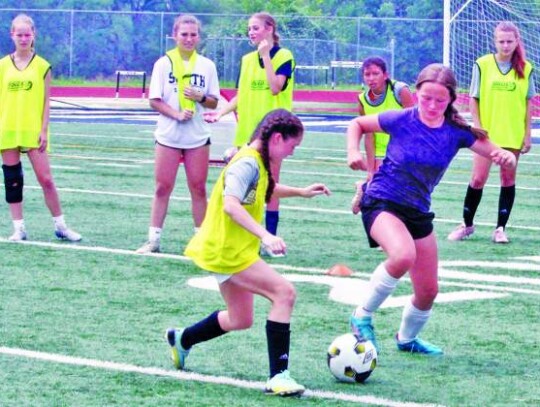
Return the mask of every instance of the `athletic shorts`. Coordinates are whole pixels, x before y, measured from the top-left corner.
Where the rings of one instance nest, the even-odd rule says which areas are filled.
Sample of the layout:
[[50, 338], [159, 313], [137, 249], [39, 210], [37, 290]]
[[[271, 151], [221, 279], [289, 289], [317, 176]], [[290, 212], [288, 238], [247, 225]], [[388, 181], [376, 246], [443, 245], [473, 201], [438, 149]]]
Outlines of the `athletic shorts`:
[[230, 279], [234, 274], [224, 274], [212, 272], [209, 272], [216, 280], [219, 283], [217, 284], [221, 284]]
[[[180, 148], [176, 147], [168, 146], [164, 144], [160, 143], [156, 140], [155, 139], [155, 144], [157, 144], [165, 147], [182, 151], [189, 150], [186, 148]], [[199, 148], [203, 146], [206, 146], [211, 145], [211, 140], [209, 137], [204, 144], [200, 146], [192, 148], [194, 149]]]
[[374, 248], [380, 246], [370, 235], [370, 231], [378, 215], [384, 212], [391, 213], [403, 222], [409, 232], [414, 240], [421, 239], [430, 235], [433, 230], [433, 225], [434, 213], [431, 212], [425, 213], [413, 208], [397, 204], [391, 201], [378, 199], [364, 195], [361, 204], [362, 219], [369, 243], [369, 247]]

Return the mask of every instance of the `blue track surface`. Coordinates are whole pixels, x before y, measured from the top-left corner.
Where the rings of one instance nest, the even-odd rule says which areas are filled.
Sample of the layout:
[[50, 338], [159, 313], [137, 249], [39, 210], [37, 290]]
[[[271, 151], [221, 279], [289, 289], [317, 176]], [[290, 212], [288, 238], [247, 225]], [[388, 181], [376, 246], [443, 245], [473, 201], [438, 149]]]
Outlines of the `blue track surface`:
[[[100, 123], [134, 125], [155, 125], [157, 118], [157, 114], [149, 110], [129, 110], [129, 111], [114, 109], [52, 109], [51, 110], [51, 122], [78, 123]], [[345, 115], [298, 114], [307, 130], [312, 132], [335, 133], [345, 134], [348, 122], [355, 116]], [[533, 143], [540, 144], [540, 119], [533, 121]]]

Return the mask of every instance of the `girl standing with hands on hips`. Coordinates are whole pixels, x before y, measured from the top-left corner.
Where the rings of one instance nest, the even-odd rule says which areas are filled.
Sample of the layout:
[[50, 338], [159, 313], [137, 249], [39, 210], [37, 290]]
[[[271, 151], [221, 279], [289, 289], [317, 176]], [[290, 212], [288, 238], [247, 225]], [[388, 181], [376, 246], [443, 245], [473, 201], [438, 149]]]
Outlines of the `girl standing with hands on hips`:
[[[248, 35], [250, 43], [258, 49], [243, 56], [241, 63], [237, 94], [222, 110], [205, 114], [206, 119], [210, 122], [214, 122], [233, 111], [237, 111], [238, 121], [237, 130], [233, 146], [240, 147], [247, 143], [256, 127], [263, 117], [272, 110], [280, 108], [292, 111], [295, 60], [290, 50], [280, 47], [276, 21], [270, 14], [263, 12], [252, 14], [248, 24]], [[276, 236], [279, 220], [279, 202], [278, 198], [272, 198], [268, 203], [265, 217], [266, 229]], [[276, 163], [271, 167], [274, 179], [279, 183], [280, 164]], [[266, 254], [263, 249], [261, 254]]]
[[[532, 66], [525, 58], [525, 52], [518, 29], [512, 22], [500, 22], [495, 29], [494, 38], [496, 53], [485, 55], [476, 60], [473, 70], [470, 92], [470, 110], [472, 115], [474, 126], [486, 129], [492, 142], [510, 152], [519, 160], [520, 155], [528, 153], [531, 147], [531, 100], [536, 92], [532, 75]], [[466, 193], [463, 210], [463, 224], [449, 234], [448, 239], [454, 241], [464, 240], [475, 232], [473, 220], [482, 197], [484, 187], [488, 179], [492, 161], [480, 155], [474, 153], [472, 175]], [[493, 243], [509, 243], [505, 229], [514, 203], [517, 167], [508, 168], [500, 167], [500, 186], [497, 223], [492, 235]]]
[[28, 238], [23, 216], [23, 193], [24, 177], [20, 153], [27, 153], [37, 179], [43, 191], [45, 202], [53, 218], [56, 237], [62, 240], [81, 241], [81, 235], [68, 228], [65, 222], [57, 190], [52, 176], [48, 152], [50, 147], [49, 134], [49, 127], [51, 68], [48, 62], [36, 54], [35, 49], [36, 32], [33, 20], [25, 14], [19, 14], [11, 23], [11, 37], [15, 46], [15, 51], [0, 60], [0, 148], [6, 195], [6, 200], [9, 206], [15, 232], [8, 239], [12, 241], [22, 241]]
[[148, 241], [136, 251], [141, 254], [160, 252], [161, 234], [168, 208], [170, 196], [174, 188], [179, 165], [183, 162], [191, 198], [192, 215], [195, 232], [199, 228], [204, 218], [207, 206], [206, 185], [208, 173], [210, 142], [210, 131], [203, 117], [203, 112], [206, 108], [215, 109], [220, 93], [216, 67], [212, 61], [197, 53], [196, 48], [200, 41], [200, 21], [192, 15], [181, 15], [174, 21], [173, 34], [177, 46], [156, 62], [153, 69], [149, 94], [150, 104], [159, 114], [155, 136], [155, 191], [152, 204], [150, 226], [148, 232]]
[[416, 84], [418, 103], [417, 107], [355, 118], [350, 124], [347, 131], [348, 145], [348, 164], [353, 169], [366, 169], [366, 164], [358, 146], [364, 133], [384, 131], [390, 135], [386, 157], [367, 188], [362, 199], [362, 218], [371, 248], [381, 245], [388, 258], [377, 267], [372, 275], [366, 297], [350, 318], [351, 330], [359, 337], [371, 340], [378, 349], [372, 322], [373, 315], [398, 284], [400, 278], [408, 272], [413, 288], [413, 296], [404, 309], [400, 328], [395, 337], [397, 348], [401, 351], [431, 355], [442, 355], [443, 349], [420, 339], [418, 335], [430, 317], [433, 304], [438, 292], [438, 263], [437, 244], [433, 226], [434, 215], [430, 210], [432, 193], [459, 149], [469, 148], [476, 153], [505, 168], [515, 168], [516, 162], [514, 154], [498, 147], [488, 140], [485, 130], [468, 126], [452, 104], [456, 99], [457, 84], [452, 71], [441, 64], [432, 64], [423, 69], [419, 74]]
[[254, 294], [262, 296], [272, 302], [266, 325], [270, 374], [264, 390], [268, 393], [284, 396], [304, 393], [304, 387], [291, 378], [288, 370], [290, 339], [290, 321], [296, 296], [294, 286], [259, 257], [259, 248], [261, 244], [273, 253], [285, 253], [286, 245], [282, 239], [264, 229], [261, 224], [265, 203], [272, 197], [309, 197], [331, 193], [324, 184], [314, 184], [301, 189], [276, 183], [270, 169], [272, 164], [281, 161], [292, 154], [303, 138], [303, 126], [298, 118], [287, 110], [279, 109], [267, 114], [256, 129], [250, 143], [240, 149], [219, 176], [210, 198], [207, 214], [199, 232], [192, 238], [184, 253], [199, 266], [212, 274], [218, 282], [221, 294], [227, 306], [226, 310], [216, 311], [197, 323], [186, 328], [166, 330], [166, 338], [171, 348], [172, 359], [176, 368], [183, 369], [188, 355], [193, 345], [215, 338], [231, 331], [247, 329], [253, 325]]

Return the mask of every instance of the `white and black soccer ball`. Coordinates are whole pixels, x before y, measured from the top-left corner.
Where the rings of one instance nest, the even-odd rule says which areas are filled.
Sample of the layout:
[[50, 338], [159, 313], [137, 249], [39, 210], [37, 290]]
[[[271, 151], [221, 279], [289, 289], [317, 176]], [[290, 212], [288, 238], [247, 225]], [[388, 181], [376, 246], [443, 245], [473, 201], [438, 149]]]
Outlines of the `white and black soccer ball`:
[[327, 352], [327, 360], [330, 371], [339, 381], [353, 383], [362, 383], [371, 375], [377, 364], [377, 352], [375, 347], [371, 341], [360, 340], [350, 332], [334, 339], [330, 345]]
[[223, 161], [225, 164], [225, 165], [229, 163], [234, 156], [238, 151], [238, 148], [236, 147], [230, 147], [226, 149], [223, 154]]

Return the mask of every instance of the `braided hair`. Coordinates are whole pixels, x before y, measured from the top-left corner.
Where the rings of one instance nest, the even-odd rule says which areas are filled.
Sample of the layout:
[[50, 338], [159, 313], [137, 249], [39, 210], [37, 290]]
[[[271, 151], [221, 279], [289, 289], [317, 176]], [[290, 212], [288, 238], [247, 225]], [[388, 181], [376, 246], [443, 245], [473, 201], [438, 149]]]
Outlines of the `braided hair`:
[[471, 127], [455, 108], [454, 103], [457, 98], [456, 90], [457, 86], [457, 82], [451, 69], [441, 64], [436, 63], [426, 66], [419, 74], [416, 83], [416, 89], [419, 90], [423, 84], [428, 82], [437, 83], [447, 88], [449, 92], [451, 100], [444, 113], [445, 119], [455, 126], [472, 132], [477, 139], [483, 139], [487, 138], [487, 132], [484, 130], [479, 128]]
[[260, 139], [262, 143], [261, 157], [265, 168], [268, 173], [268, 186], [265, 197], [265, 202], [269, 202], [272, 196], [275, 185], [275, 181], [272, 174], [270, 163], [270, 151], [269, 142], [272, 135], [279, 132], [284, 140], [291, 138], [302, 137], [304, 130], [303, 125], [298, 117], [292, 113], [284, 109], [277, 109], [267, 113], [259, 123], [252, 136], [250, 142]]

